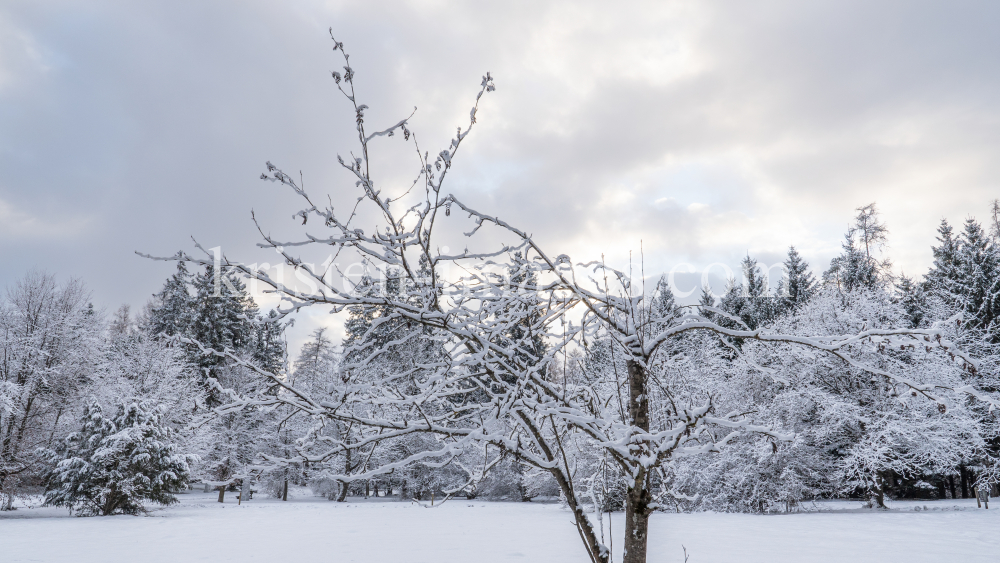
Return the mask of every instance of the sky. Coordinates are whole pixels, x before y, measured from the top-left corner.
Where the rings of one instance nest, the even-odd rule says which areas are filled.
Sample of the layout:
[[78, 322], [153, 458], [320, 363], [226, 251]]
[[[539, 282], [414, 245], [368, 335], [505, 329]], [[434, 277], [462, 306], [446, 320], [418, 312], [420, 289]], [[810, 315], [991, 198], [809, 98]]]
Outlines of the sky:
[[[483, 73], [490, 71], [498, 88], [481, 102], [477, 126], [462, 146], [447, 191], [530, 232], [551, 252], [584, 261], [602, 258], [619, 267], [634, 266], [651, 280], [668, 271], [737, 270], [744, 255], [775, 265], [793, 244], [819, 274], [836, 254], [856, 208], [875, 201], [890, 231], [887, 251], [897, 272], [920, 278], [930, 264], [936, 227], [943, 218], [957, 224], [972, 216], [986, 221], [990, 200], [1000, 196], [1000, 57], [1000, 4], [985, 2], [710, 2], [466, 2], [58, 1], [3, 0], [0, 10], [0, 284], [9, 285], [33, 268], [86, 281], [96, 305], [112, 310], [124, 303], [140, 308], [173, 270], [173, 265], [141, 258], [134, 251], [163, 256], [194, 249], [192, 239], [246, 262], [276, 261], [261, 249], [251, 210], [268, 233], [301, 234], [291, 216], [301, 207], [292, 194], [259, 179], [267, 161], [301, 175], [310, 193], [344, 206], [358, 194], [335, 158], [356, 148], [352, 114], [329, 73], [344, 66], [327, 29], [346, 45], [372, 126], [392, 124], [418, 108], [410, 124], [424, 148], [435, 154], [465, 122]], [[372, 174], [388, 191], [404, 189], [417, 165], [411, 149], [394, 141], [379, 145]], [[292, 341], [331, 319], [314, 310], [293, 329]]]

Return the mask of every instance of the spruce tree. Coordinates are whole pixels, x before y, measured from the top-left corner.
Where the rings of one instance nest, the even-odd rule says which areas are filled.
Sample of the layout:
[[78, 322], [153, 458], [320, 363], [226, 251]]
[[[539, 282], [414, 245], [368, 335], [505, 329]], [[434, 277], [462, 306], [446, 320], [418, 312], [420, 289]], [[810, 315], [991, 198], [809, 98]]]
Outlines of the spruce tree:
[[[217, 276], [214, 267], [208, 266], [202, 273], [195, 276], [193, 284], [195, 291], [195, 315], [187, 335], [206, 348], [220, 351], [227, 350], [253, 358], [254, 352], [255, 321], [258, 314], [257, 307], [247, 292], [245, 284], [236, 276], [228, 272], [222, 272]], [[197, 347], [191, 347], [191, 360], [199, 368], [202, 383], [207, 387], [209, 406], [219, 405], [218, 391], [207, 384], [209, 378], [219, 379], [222, 369], [232, 362], [225, 356], [201, 353]]]
[[902, 307], [909, 328], [919, 328], [924, 324], [924, 320], [927, 314], [927, 308], [926, 297], [920, 285], [916, 283], [910, 278], [904, 275], [899, 280], [896, 287], [897, 293], [895, 299]]
[[1000, 259], [997, 249], [979, 223], [970, 218], [966, 222], [961, 238], [961, 245], [958, 256], [959, 284], [958, 292], [961, 308], [967, 315], [966, 321], [971, 328], [980, 330], [988, 334], [991, 340], [996, 341], [998, 334], [994, 325], [1000, 313]]
[[[262, 319], [257, 306], [247, 289], [246, 284], [232, 271], [217, 272], [211, 265], [195, 276], [189, 273], [184, 263], [179, 262], [177, 271], [166, 282], [162, 290], [154, 296], [147, 323], [149, 333], [170, 336], [183, 336], [196, 341], [206, 348], [219, 351], [228, 350], [253, 362], [263, 370], [278, 373], [283, 370], [285, 351], [282, 326], [278, 322], [276, 313], [272, 310], [266, 319]], [[219, 401], [217, 391], [207, 384], [208, 378], [219, 378], [221, 370], [232, 362], [224, 356], [202, 353], [198, 346], [187, 346], [189, 361], [198, 368], [200, 382], [208, 392], [208, 404], [215, 407]]]
[[178, 262], [176, 271], [165, 283], [161, 291], [155, 294], [149, 317], [149, 329], [152, 334], [163, 334], [169, 336], [188, 334], [194, 318], [196, 303], [189, 290], [192, 278], [184, 262]]
[[932, 267], [925, 276], [924, 287], [925, 292], [937, 296], [947, 304], [952, 305], [959, 300], [961, 275], [959, 269], [960, 239], [954, 235], [953, 230], [948, 221], [943, 219], [937, 229], [938, 233], [937, 237], [938, 245], [931, 247], [934, 259]]
[[790, 246], [784, 264], [784, 278], [779, 282], [778, 291], [779, 307], [783, 313], [792, 311], [807, 301], [816, 292], [816, 279], [809, 270], [809, 264], [803, 260], [794, 246]]
[[677, 315], [677, 306], [675, 298], [665, 276], [661, 276], [657, 284], [651, 308], [651, 315], [656, 320], [668, 321]]
[[270, 310], [266, 318], [262, 319], [254, 326], [252, 335], [253, 339], [252, 348], [253, 352], [252, 357], [257, 366], [266, 371], [273, 373], [282, 372], [286, 351], [283, 328], [279, 323], [276, 311]]
[[728, 313], [741, 319], [746, 326], [753, 330], [771, 321], [776, 316], [775, 298], [767, 293], [767, 281], [760, 269], [756, 260], [748, 256], [741, 263], [744, 280], [744, 284], [737, 284], [735, 280], [730, 280], [727, 292], [723, 297], [719, 307]]
[[87, 406], [81, 420], [81, 430], [68, 436], [56, 450], [47, 453], [52, 465], [45, 477], [46, 485], [45, 504], [55, 506], [66, 506], [82, 515], [138, 514], [146, 511], [142, 503], [149, 501], [163, 505], [175, 503], [178, 499], [170, 492], [185, 486], [188, 481], [190, 456], [175, 453], [171, 430], [162, 421], [160, 409], [137, 403], [120, 406], [115, 417], [108, 419], [97, 401], [92, 400]]

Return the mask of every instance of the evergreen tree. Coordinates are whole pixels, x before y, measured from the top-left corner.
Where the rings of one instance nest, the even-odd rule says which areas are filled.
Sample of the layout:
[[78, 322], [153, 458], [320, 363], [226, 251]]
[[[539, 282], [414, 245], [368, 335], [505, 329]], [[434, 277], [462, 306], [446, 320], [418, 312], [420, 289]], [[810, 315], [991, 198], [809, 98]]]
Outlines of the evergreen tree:
[[135, 403], [120, 407], [114, 419], [106, 419], [98, 402], [90, 401], [81, 420], [81, 429], [67, 437], [57, 450], [48, 454], [53, 465], [46, 475], [46, 505], [66, 506], [82, 515], [138, 514], [145, 511], [143, 501], [150, 501], [164, 505], [178, 502], [171, 491], [187, 485], [190, 457], [175, 453], [170, 430], [162, 424], [160, 410]]
[[276, 311], [270, 310], [266, 318], [260, 320], [254, 327], [253, 334], [253, 359], [260, 369], [273, 373], [278, 373], [284, 370], [283, 364], [286, 352], [283, 328], [279, 323]]
[[321, 394], [325, 393], [328, 381], [335, 376], [339, 368], [339, 359], [333, 342], [327, 337], [325, 328], [318, 328], [313, 331], [310, 339], [304, 344], [294, 365], [295, 367], [292, 377], [293, 386]]
[[813, 275], [809, 270], [809, 264], [803, 260], [794, 246], [790, 246], [787, 257], [783, 264], [785, 272], [783, 278], [779, 283], [778, 290], [779, 308], [785, 313], [792, 311], [807, 301], [816, 292], [816, 281]]
[[164, 334], [168, 336], [181, 335], [187, 335], [193, 322], [196, 308], [196, 302], [189, 290], [192, 278], [184, 262], [178, 262], [176, 271], [166, 282], [160, 292], [154, 295], [154, 299], [149, 316], [149, 329], [152, 334]]
[[991, 203], [991, 221], [990, 234], [994, 245], [1000, 245], [1000, 199], [994, 199]]
[[[217, 276], [214, 267], [208, 266], [203, 273], [196, 276], [194, 280], [194, 287], [196, 291], [196, 315], [191, 326], [191, 337], [206, 347], [217, 350], [229, 349], [234, 350], [250, 350], [253, 344], [254, 328], [253, 321], [257, 316], [258, 311], [256, 305], [248, 294], [244, 283], [236, 276], [228, 272], [222, 272]], [[203, 367], [211, 367], [224, 363], [226, 359], [216, 356], [200, 359], [199, 364]]]
[[[343, 343], [344, 359], [347, 364], [358, 364], [363, 362], [372, 349], [380, 348], [393, 338], [393, 334], [397, 332], [405, 323], [384, 318], [387, 313], [386, 309], [377, 305], [359, 305], [348, 308], [348, 318], [345, 324], [345, 337]], [[355, 288], [355, 294], [362, 296], [377, 296], [384, 292], [399, 292], [399, 284], [405, 282], [398, 273], [390, 271], [386, 275], [384, 282], [380, 283], [369, 275], [364, 275]]]
[[716, 299], [709, 284], [706, 283], [701, 289], [699, 297], [698, 305], [702, 307], [715, 307], [716, 303]]
[[515, 352], [520, 358], [530, 365], [535, 365], [545, 353], [546, 346], [540, 334], [534, 332], [531, 325], [537, 323], [540, 319], [540, 314], [537, 310], [537, 297], [535, 293], [535, 288], [537, 284], [537, 274], [530, 270], [528, 263], [518, 251], [508, 271], [508, 287], [522, 294], [523, 298], [505, 312], [516, 317], [523, 317], [523, 321], [512, 326], [506, 337], [510, 343], [527, 341], [527, 345], [521, 345]]
[[939, 245], [931, 247], [934, 259], [932, 267], [925, 276], [924, 291], [940, 298], [947, 304], [954, 304], [958, 298], [960, 282], [959, 262], [960, 258], [960, 239], [955, 236], [949, 223], [944, 218], [939, 226], [937, 238]]
[[900, 279], [896, 287], [897, 293], [894, 299], [902, 306], [905, 319], [907, 320], [908, 328], [918, 328], [923, 325], [927, 310], [926, 298], [922, 289], [919, 284], [914, 283], [912, 279], [904, 275]]
[[666, 324], [678, 314], [677, 306], [675, 298], [665, 276], [661, 276], [657, 284], [651, 306], [650, 314], [653, 320], [656, 321], [657, 329]]
[[748, 256], [741, 263], [745, 283], [738, 285], [735, 280], [730, 280], [727, 292], [723, 297], [719, 307], [728, 313], [741, 319], [746, 326], [753, 330], [769, 322], [775, 317], [777, 310], [774, 297], [768, 294], [767, 287], [767, 281], [760, 269], [756, 260]]
[[[272, 322], [262, 322], [257, 306], [247, 290], [246, 286], [234, 272], [226, 271], [217, 275], [213, 267], [209, 266], [200, 274], [193, 277], [194, 299], [194, 312], [192, 321], [185, 335], [207, 348], [220, 351], [227, 349], [254, 362], [261, 368], [277, 373], [282, 370], [284, 358], [284, 344], [281, 338], [281, 327], [277, 323], [273, 311], [269, 317]], [[228, 358], [213, 354], [204, 354], [194, 347], [190, 347], [191, 361], [199, 368], [202, 382], [209, 392], [208, 400], [211, 407], [219, 402], [217, 391], [206, 384], [209, 377], [219, 379], [231, 362]]]
[[888, 229], [881, 221], [874, 203], [857, 209], [858, 213], [853, 224], [845, 235], [842, 254], [831, 261], [830, 267], [823, 275], [823, 282], [827, 285], [834, 286], [844, 292], [849, 292], [859, 289], [877, 289], [886, 287], [892, 280], [891, 263], [888, 259], [879, 260], [876, 255], [886, 244]]
[[968, 315], [966, 320], [971, 328], [980, 330], [990, 335], [994, 341], [997, 337], [995, 323], [1000, 313], [1000, 259], [997, 249], [979, 223], [970, 218], [966, 221], [958, 257], [959, 282], [960, 286], [958, 291], [961, 309]]

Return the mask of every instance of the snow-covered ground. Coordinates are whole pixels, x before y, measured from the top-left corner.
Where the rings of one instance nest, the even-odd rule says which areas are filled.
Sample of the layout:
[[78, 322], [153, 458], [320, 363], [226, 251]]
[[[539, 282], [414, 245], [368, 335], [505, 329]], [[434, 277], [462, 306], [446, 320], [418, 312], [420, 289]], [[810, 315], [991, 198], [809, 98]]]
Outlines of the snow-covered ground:
[[[224, 504], [215, 503], [215, 493], [184, 493], [178, 506], [153, 511], [148, 517], [69, 518], [64, 509], [24, 508], [0, 515], [0, 558], [1, 562], [146, 563], [205, 561], [322, 561], [380, 563], [488, 563], [505, 561], [585, 562], [586, 558], [569, 514], [555, 504], [512, 503], [454, 500], [433, 509], [396, 501], [335, 503], [310, 496], [304, 490], [286, 503], [260, 497], [238, 507], [231, 493]], [[1000, 560], [1000, 502], [989, 510], [976, 509], [974, 500], [956, 501], [896, 502], [888, 513], [859, 510], [859, 503], [841, 502], [821, 503], [821, 512], [763, 516], [724, 514], [655, 514], [651, 520], [650, 562], [683, 562], [682, 543], [690, 555], [690, 563], [861, 562], [995, 562]], [[622, 515], [612, 515], [618, 541]]]

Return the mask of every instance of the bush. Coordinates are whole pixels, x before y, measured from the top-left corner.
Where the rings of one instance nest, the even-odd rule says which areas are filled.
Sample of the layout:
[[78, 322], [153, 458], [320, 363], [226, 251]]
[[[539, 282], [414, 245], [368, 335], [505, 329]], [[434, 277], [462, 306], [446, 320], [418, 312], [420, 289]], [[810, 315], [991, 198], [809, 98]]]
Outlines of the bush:
[[144, 513], [143, 500], [164, 505], [178, 502], [171, 491], [185, 487], [189, 478], [189, 464], [194, 460], [193, 456], [176, 454], [170, 429], [161, 424], [162, 410], [135, 403], [120, 407], [114, 419], [105, 418], [100, 404], [92, 400], [85, 410], [79, 431], [69, 435], [55, 451], [44, 451], [51, 467], [45, 474], [46, 484], [45, 505], [66, 506], [81, 516]]

